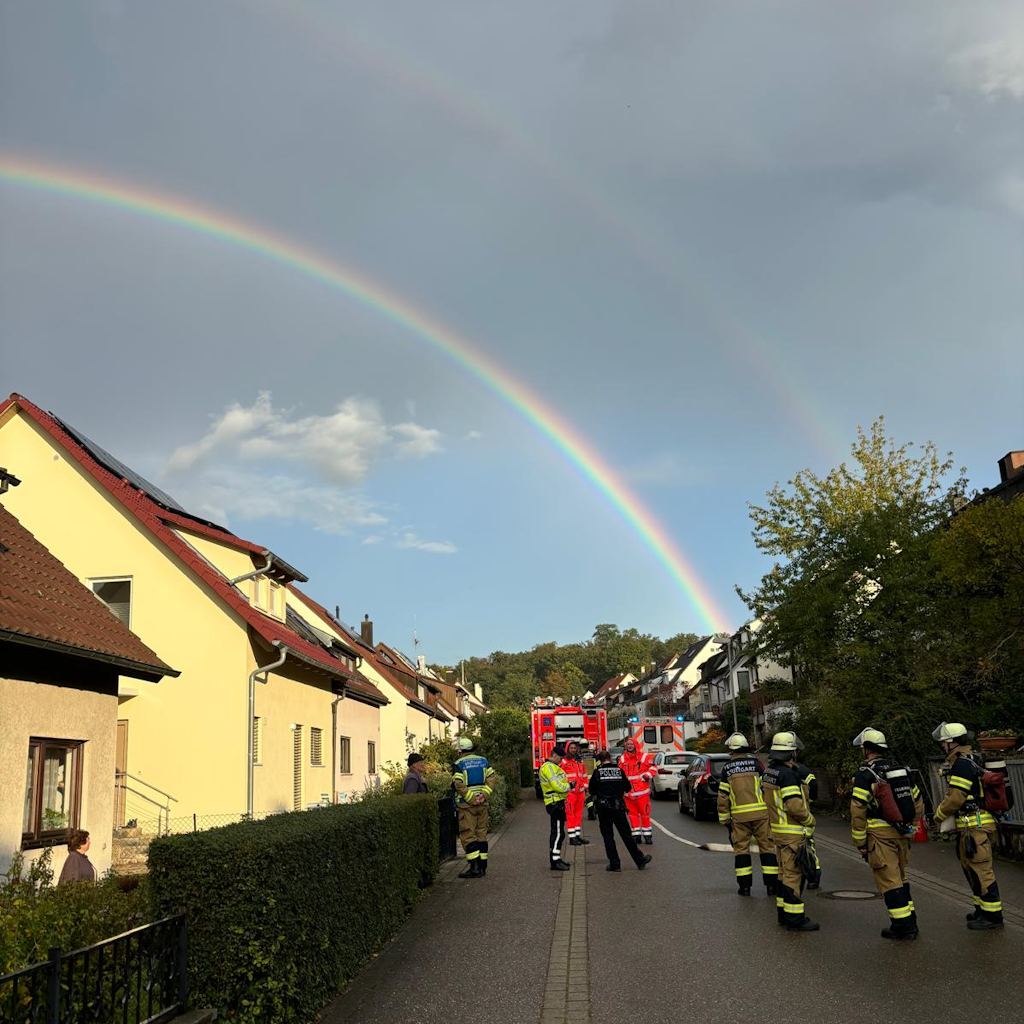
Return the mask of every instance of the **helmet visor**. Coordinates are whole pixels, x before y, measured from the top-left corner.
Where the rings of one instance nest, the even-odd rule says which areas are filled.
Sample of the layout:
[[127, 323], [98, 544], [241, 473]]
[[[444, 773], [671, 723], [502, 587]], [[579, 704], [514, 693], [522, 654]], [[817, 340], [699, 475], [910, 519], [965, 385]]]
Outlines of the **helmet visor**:
[[948, 739], [948, 731], [946, 722], [941, 722], [933, 732], [932, 735], [933, 740], [937, 742], [943, 742]]

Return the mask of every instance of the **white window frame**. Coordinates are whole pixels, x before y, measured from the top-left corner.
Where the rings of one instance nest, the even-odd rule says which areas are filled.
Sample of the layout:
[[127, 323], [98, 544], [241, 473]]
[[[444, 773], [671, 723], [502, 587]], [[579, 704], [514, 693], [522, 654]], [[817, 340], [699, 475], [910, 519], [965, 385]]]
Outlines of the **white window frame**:
[[128, 620], [127, 627], [131, 630], [134, 606], [134, 578], [130, 575], [118, 575], [114, 576], [87, 577], [88, 587], [95, 597], [109, 609], [109, 605], [96, 593], [95, 585], [99, 584], [128, 582], [130, 589], [128, 608]]

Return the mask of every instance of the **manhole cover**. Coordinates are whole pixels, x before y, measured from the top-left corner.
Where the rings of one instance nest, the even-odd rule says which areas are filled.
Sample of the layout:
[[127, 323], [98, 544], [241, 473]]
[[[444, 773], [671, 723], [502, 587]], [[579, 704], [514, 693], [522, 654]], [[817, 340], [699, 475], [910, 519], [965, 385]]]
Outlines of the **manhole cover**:
[[822, 898], [841, 900], [874, 900], [880, 898], [878, 894], [872, 892], [860, 890], [835, 890], [837, 891], [823, 892], [819, 894]]

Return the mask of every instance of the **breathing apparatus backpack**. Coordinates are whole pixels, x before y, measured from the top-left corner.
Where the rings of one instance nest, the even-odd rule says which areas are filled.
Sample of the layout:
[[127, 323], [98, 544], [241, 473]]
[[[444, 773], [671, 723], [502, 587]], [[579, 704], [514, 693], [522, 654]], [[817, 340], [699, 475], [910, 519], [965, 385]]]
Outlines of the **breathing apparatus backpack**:
[[991, 813], [1002, 813], [1011, 810], [1014, 805], [1013, 791], [1005, 761], [990, 761], [983, 765], [980, 780], [982, 789], [984, 809]]
[[909, 770], [903, 766], [891, 765], [879, 771], [866, 764], [867, 769], [876, 779], [871, 788], [881, 816], [886, 822], [895, 826], [912, 826], [916, 817], [916, 811], [913, 793], [913, 784]]

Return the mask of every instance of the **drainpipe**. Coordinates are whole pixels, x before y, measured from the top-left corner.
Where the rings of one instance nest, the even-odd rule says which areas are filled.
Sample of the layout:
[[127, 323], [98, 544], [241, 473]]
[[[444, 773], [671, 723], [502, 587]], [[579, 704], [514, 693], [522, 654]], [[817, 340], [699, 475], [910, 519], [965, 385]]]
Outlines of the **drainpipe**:
[[336, 787], [337, 777], [337, 756], [338, 752], [337, 735], [337, 705], [345, 698], [344, 683], [340, 692], [331, 704], [332, 720], [332, 780], [331, 803], [334, 804], [337, 800], [337, 791]]
[[258, 667], [249, 674], [248, 681], [248, 718], [247, 741], [247, 813], [249, 820], [252, 820], [254, 811], [254, 764], [253, 731], [255, 704], [255, 683], [258, 677], [263, 675], [259, 681], [265, 685], [268, 681], [269, 673], [284, 664], [289, 650], [278, 641], [274, 641], [274, 645], [280, 647], [280, 655], [277, 660], [267, 665]]
[[241, 582], [265, 573], [271, 568], [273, 559], [272, 553], [267, 549], [263, 554], [266, 560], [265, 564], [261, 567], [259, 567], [250, 572], [229, 580], [228, 583], [233, 586]]

